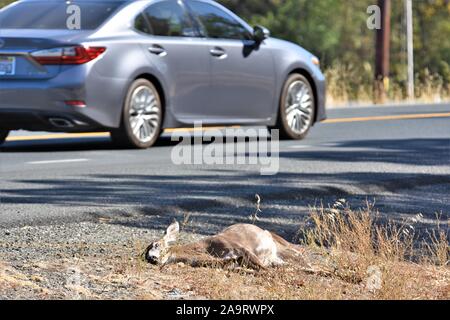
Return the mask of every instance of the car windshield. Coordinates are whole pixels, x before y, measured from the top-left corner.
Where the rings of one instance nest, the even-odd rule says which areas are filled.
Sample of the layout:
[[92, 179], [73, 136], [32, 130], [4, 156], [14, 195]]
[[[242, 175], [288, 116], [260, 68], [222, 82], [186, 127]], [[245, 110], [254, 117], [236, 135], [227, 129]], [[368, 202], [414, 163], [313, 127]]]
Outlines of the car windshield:
[[92, 30], [96, 29], [112, 15], [126, 1], [114, 0], [85, 0], [71, 1], [43, 0], [41, 1], [20, 1], [0, 11], [0, 29], [58, 29], [81, 30]]

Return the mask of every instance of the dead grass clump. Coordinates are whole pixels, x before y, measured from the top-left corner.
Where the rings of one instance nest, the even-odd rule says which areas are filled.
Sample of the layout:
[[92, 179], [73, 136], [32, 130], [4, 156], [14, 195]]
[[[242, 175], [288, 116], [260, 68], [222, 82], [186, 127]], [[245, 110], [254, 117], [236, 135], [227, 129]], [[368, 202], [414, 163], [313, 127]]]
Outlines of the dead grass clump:
[[[345, 106], [354, 104], [358, 105], [363, 104], [372, 104], [374, 96], [374, 87], [373, 68], [370, 63], [358, 64], [347, 64], [335, 63], [324, 71], [327, 81], [327, 103], [332, 106]], [[448, 64], [442, 63], [442, 74], [432, 72], [428, 69], [421, 70], [416, 74], [415, 81], [415, 91], [414, 102], [427, 103], [438, 103], [445, 102], [450, 100], [450, 70]], [[391, 79], [387, 95], [387, 103], [401, 103], [408, 99], [407, 88], [407, 82], [404, 80], [395, 77]]]
[[311, 226], [304, 235], [305, 244], [327, 257], [327, 265], [333, 268], [334, 276], [348, 282], [365, 286], [367, 290], [373, 293], [375, 298], [386, 299], [407, 299], [434, 296], [433, 290], [440, 288], [450, 281], [448, 264], [449, 252], [448, 236], [444, 230], [438, 228], [430, 239], [425, 240], [421, 243], [417, 243], [413, 225], [392, 223], [377, 224], [377, 215], [369, 203], [364, 210], [352, 211], [342, 199], [331, 208], [321, 208], [312, 210], [311, 217]]
[[50, 292], [41, 286], [42, 278], [36, 275], [31, 277], [26, 276], [26, 275], [21, 273], [12, 267], [8, 266], [4, 264], [0, 263], [0, 288], [4, 290], [8, 289], [17, 290], [23, 288], [27, 288], [36, 292], [38, 295], [47, 294]]

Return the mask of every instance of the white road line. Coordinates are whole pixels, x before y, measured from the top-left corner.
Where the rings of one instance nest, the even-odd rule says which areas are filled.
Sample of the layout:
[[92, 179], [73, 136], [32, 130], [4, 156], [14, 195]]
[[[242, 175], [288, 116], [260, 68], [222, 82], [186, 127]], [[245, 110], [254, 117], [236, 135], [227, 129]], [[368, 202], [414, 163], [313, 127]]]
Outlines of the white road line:
[[33, 165], [50, 164], [67, 163], [86, 162], [90, 160], [88, 159], [66, 159], [64, 160], [55, 160], [41, 161], [27, 162], [27, 164]]
[[319, 145], [323, 147], [327, 147], [334, 148], [339, 147], [343, 144], [339, 143], [326, 143]]
[[312, 148], [312, 146], [306, 145], [293, 145], [295, 146], [290, 146], [287, 148], [292, 149], [303, 149]]

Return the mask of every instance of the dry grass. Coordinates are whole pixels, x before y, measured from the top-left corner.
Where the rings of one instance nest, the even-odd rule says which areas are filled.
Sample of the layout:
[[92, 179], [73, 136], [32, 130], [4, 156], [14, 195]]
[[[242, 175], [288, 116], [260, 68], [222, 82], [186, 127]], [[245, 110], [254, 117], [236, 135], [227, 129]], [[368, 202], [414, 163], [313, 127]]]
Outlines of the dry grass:
[[40, 282], [43, 281], [41, 277], [36, 275], [28, 276], [9, 266], [0, 263], [0, 288], [3, 290], [9, 290], [14, 291], [16, 290], [26, 288], [34, 293], [38, 297], [43, 297], [49, 294], [49, 290], [40, 286]]
[[335, 276], [348, 282], [355, 283], [366, 283], [368, 289], [374, 293], [374, 298], [385, 299], [405, 299], [428, 298], [434, 296], [433, 291], [439, 292], [443, 294], [442, 298], [449, 298], [450, 281], [449, 274], [449, 259], [448, 220], [444, 224], [445, 229], [439, 224], [429, 236], [428, 239], [416, 240], [415, 229], [414, 225], [389, 222], [382, 224], [377, 224], [377, 215], [369, 204], [365, 210], [353, 211], [345, 205], [345, 201], [338, 202], [331, 208], [314, 209], [311, 214], [311, 228], [305, 232], [304, 243], [327, 256], [328, 264], [333, 266]]
[[[126, 247], [106, 247], [104, 256], [92, 255], [89, 250], [81, 250], [79, 255], [25, 266], [19, 270], [3, 265], [0, 269], [0, 295], [14, 297], [21, 291], [25, 298], [90, 299], [171, 299], [170, 292], [180, 292], [184, 298], [231, 299], [435, 299], [450, 299], [450, 283], [448, 221], [444, 221], [430, 233], [426, 242], [418, 241], [411, 225], [390, 223], [380, 224], [372, 207], [368, 205], [366, 209], [354, 211], [347, 207], [344, 200], [329, 208], [313, 208], [308, 225], [301, 230], [301, 238], [305, 246], [309, 261], [318, 272], [305, 272], [301, 265], [294, 262], [279, 268], [259, 272], [245, 269], [231, 270], [210, 267], [194, 268], [181, 264], [161, 268], [150, 266], [142, 260], [140, 254], [146, 246], [144, 242]], [[62, 279], [73, 276], [66, 271], [72, 268], [78, 269], [80, 280], [73, 283]]]
[[149, 286], [154, 279], [163, 279], [167, 290], [175, 288], [194, 297], [202, 297], [210, 299], [396, 299], [449, 299], [450, 289], [449, 249], [448, 236], [448, 221], [440, 224], [425, 242], [417, 242], [411, 225], [390, 223], [382, 225], [377, 224], [377, 214], [369, 204], [365, 210], [354, 211], [347, 207], [344, 201], [340, 201], [331, 208], [312, 209], [309, 227], [303, 231], [303, 241], [311, 255], [309, 261], [319, 273], [305, 273], [301, 265], [294, 262], [281, 268], [258, 272], [244, 269], [234, 270], [207, 267], [195, 268], [180, 264], [163, 268], [150, 268], [141, 262], [131, 261], [122, 274], [135, 274], [141, 283], [150, 273], [153, 279], [146, 282]]
[[[373, 104], [374, 91], [373, 70], [370, 64], [367, 63], [361, 66], [337, 64], [324, 71], [327, 81], [327, 104], [330, 106], [345, 106], [353, 104], [362, 105], [368, 105]], [[446, 76], [430, 72], [427, 68], [416, 74], [415, 85], [415, 96], [412, 102], [429, 103], [437, 103], [450, 101], [450, 85]], [[386, 103], [401, 103], [408, 100], [406, 82], [393, 79], [391, 79]]]

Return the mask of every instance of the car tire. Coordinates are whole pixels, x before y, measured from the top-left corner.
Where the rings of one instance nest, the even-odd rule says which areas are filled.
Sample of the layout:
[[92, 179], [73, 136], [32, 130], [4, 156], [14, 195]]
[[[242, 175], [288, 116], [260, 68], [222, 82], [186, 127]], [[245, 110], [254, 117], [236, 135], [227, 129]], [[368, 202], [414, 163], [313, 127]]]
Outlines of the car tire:
[[124, 104], [121, 123], [121, 127], [111, 132], [111, 138], [115, 144], [125, 148], [144, 149], [152, 147], [156, 142], [160, 136], [162, 131], [162, 122], [163, 114], [161, 98], [157, 89], [151, 82], [145, 79], [137, 79], [129, 88]]
[[7, 130], [0, 130], [0, 145], [2, 145], [6, 140], [9, 134], [9, 131]]
[[314, 123], [315, 115], [315, 101], [314, 92], [310, 82], [307, 78], [300, 74], [292, 74], [287, 79], [283, 88], [280, 102], [278, 119], [276, 127], [271, 129], [278, 129], [280, 132], [280, 138], [284, 139], [299, 140], [303, 140], [308, 134]]

